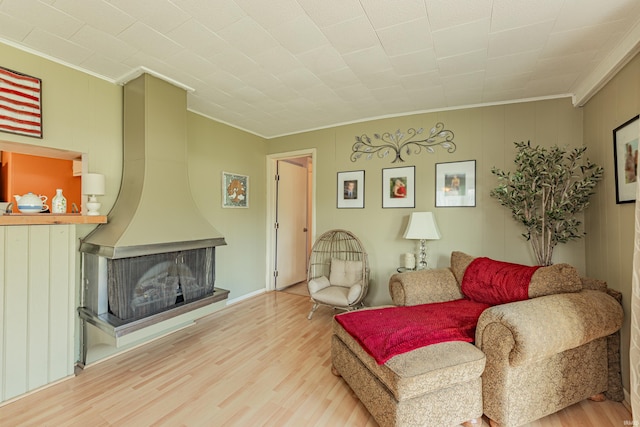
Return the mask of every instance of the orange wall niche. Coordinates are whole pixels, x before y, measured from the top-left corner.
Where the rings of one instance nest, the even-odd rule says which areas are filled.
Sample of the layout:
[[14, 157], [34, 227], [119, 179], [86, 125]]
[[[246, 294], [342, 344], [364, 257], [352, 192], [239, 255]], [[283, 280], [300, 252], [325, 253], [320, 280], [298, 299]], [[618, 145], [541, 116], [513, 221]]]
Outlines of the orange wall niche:
[[67, 202], [67, 213], [71, 212], [72, 202], [81, 207], [81, 176], [73, 176], [73, 160], [58, 159], [15, 153], [5, 151], [1, 153], [0, 194], [0, 201], [13, 202], [17, 205], [14, 195], [23, 195], [29, 192], [39, 195], [47, 196], [46, 204], [51, 208], [51, 200], [56, 194], [56, 189], [62, 189]]

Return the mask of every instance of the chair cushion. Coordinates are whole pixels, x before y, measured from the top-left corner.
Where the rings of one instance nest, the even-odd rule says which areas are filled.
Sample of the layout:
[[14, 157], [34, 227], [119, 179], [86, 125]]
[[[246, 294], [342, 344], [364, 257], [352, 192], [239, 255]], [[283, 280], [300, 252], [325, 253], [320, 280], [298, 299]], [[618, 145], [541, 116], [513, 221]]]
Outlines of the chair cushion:
[[330, 286], [330, 284], [329, 279], [324, 276], [323, 276], [310, 280], [308, 283], [308, 289], [310, 294], [314, 294], [319, 291], [329, 286]]
[[341, 307], [347, 307], [349, 304], [348, 293], [349, 295], [350, 288], [341, 286], [329, 286], [313, 294], [312, 298], [316, 301], [327, 305]]
[[336, 258], [332, 258], [331, 263], [331, 268], [329, 280], [332, 286], [350, 287], [361, 282], [362, 276], [362, 261], [343, 260]]
[[359, 283], [350, 287], [349, 290], [347, 298], [349, 303], [350, 304], [354, 303], [360, 296], [362, 292], [362, 285]]

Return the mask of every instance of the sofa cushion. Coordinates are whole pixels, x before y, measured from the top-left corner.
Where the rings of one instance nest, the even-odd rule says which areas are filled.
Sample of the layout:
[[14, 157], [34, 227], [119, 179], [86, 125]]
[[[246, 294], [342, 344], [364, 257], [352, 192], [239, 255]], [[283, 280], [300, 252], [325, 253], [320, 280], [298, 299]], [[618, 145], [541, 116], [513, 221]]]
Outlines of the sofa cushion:
[[[531, 278], [529, 286], [528, 297], [533, 298], [542, 296], [568, 292], [579, 292], [582, 288], [582, 280], [574, 266], [564, 263], [538, 268]], [[455, 250], [451, 255], [451, 269], [457, 281], [461, 285], [466, 269], [476, 257]]]
[[343, 260], [336, 258], [332, 258], [331, 263], [331, 268], [329, 280], [332, 286], [337, 286], [350, 287], [355, 284], [360, 283], [362, 278], [362, 261], [347, 260]]
[[529, 288], [529, 298], [533, 298], [548, 295], [570, 292], [579, 292], [582, 288], [582, 282], [580, 276], [575, 267], [565, 263], [560, 263], [538, 269], [532, 278]]
[[469, 265], [469, 264], [476, 258], [472, 256], [462, 252], [456, 251], [452, 251], [450, 261], [450, 266], [453, 273], [459, 285], [461, 285], [466, 269]]

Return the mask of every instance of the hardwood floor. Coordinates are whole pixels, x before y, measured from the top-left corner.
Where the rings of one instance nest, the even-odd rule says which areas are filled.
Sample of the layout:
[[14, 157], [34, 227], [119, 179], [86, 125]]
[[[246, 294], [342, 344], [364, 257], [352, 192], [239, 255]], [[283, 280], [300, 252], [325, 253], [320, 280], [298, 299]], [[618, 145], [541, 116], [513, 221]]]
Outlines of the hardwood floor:
[[[270, 292], [233, 305], [198, 321], [196, 325], [87, 368], [79, 375], [0, 407], [0, 426], [319, 426], [377, 426], [375, 421], [341, 378], [333, 376], [330, 371], [331, 310], [321, 307], [309, 322], [306, 317], [311, 305], [307, 297], [283, 292]], [[621, 403], [585, 401], [533, 423], [528, 427], [593, 427], [630, 425], [630, 415]]]
[[280, 290], [282, 292], [288, 293], [305, 296], [309, 297], [308, 285], [306, 281], [300, 283], [298, 283], [285, 288]]

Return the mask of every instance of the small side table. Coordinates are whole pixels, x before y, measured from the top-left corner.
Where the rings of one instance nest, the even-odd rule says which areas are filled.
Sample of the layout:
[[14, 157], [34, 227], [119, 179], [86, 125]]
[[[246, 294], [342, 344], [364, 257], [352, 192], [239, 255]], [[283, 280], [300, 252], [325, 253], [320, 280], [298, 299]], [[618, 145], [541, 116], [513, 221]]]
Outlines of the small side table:
[[398, 267], [397, 270], [398, 273], [410, 272], [411, 271], [416, 271], [416, 269], [414, 268]]

